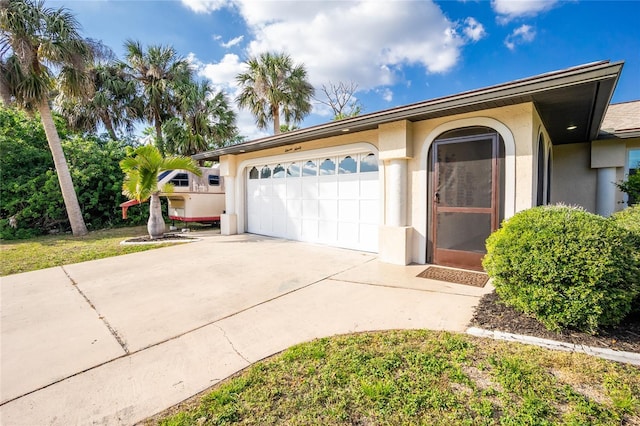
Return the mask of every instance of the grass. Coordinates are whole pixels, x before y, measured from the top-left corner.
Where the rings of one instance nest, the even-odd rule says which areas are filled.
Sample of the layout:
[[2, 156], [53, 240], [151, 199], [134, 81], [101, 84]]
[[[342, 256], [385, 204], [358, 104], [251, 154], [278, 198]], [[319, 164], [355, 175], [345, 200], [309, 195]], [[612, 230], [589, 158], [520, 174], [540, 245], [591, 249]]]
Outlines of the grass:
[[394, 425], [409, 424], [442, 425], [603, 425], [640, 424], [640, 368], [579, 354], [553, 351], [535, 347], [444, 332], [420, 331], [392, 331], [325, 338], [294, 346], [274, 357], [256, 364], [203, 394], [145, 422], [164, 426], [237, 424], [338, 425]]
[[82, 237], [74, 237], [70, 234], [45, 236], [33, 238], [28, 240], [8, 241], [2, 241], [0, 248], [0, 276], [36, 270], [51, 267], [110, 257], [125, 254], [144, 251], [168, 246], [173, 244], [135, 245], [124, 246], [119, 243], [128, 238], [146, 235], [147, 231], [145, 226], [117, 228], [91, 232], [87, 235]]

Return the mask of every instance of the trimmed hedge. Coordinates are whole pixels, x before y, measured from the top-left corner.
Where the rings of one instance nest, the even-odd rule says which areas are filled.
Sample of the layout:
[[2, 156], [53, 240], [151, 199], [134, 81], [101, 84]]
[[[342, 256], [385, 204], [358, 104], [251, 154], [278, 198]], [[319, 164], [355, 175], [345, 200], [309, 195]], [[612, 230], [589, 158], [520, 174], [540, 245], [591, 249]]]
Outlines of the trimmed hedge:
[[542, 206], [520, 212], [504, 222], [502, 227], [487, 239], [487, 253], [482, 264], [492, 278], [497, 293], [506, 304], [534, 316], [550, 330], [573, 328], [593, 333], [600, 327], [619, 324], [631, 310], [634, 299], [640, 292], [640, 267], [632, 233], [612, 220], [587, 212], [580, 208], [564, 206]]

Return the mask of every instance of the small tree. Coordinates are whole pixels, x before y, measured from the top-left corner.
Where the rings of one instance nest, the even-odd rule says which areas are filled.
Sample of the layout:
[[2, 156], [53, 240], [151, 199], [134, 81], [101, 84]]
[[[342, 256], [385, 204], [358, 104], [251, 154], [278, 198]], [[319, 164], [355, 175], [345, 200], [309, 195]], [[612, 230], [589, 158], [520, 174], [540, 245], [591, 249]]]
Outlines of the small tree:
[[324, 95], [324, 98], [314, 98], [320, 103], [330, 107], [332, 110], [334, 115], [333, 119], [337, 120], [360, 115], [362, 111], [362, 106], [359, 101], [354, 95], [358, 88], [358, 85], [354, 82], [344, 83], [343, 81], [336, 84], [329, 82], [329, 87], [323, 84], [321, 89]]
[[145, 145], [134, 150], [132, 154], [121, 161], [120, 166], [125, 175], [123, 186], [123, 194], [132, 200], [143, 202], [150, 199], [150, 213], [147, 228], [151, 239], [161, 238], [164, 234], [165, 224], [162, 216], [160, 200], [159, 196], [161, 192], [168, 193], [172, 192], [174, 186], [168, 183], [161, 188], [158, 187], [158, 174], [166, 170], [184, 170], [201, 176], [201, 172], [196, 163], [191, 158], [179, 156], [163, 158], [157, 146]]
[[626, 193], [628, 197], [628, 205], [630, 206], [640, 202], [640, 172], [633, 173], [635, 174], [630, 174], [627, 180], [616, 184], [621, 191]]

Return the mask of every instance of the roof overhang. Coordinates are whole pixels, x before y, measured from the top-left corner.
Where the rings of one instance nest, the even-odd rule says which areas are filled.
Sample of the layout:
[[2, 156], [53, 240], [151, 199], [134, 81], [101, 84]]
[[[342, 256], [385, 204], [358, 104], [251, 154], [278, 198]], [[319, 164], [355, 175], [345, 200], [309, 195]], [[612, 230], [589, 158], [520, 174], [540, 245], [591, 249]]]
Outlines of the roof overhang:
[[195, 160], [218, 160], [221, 155], [245, 153], [289, 145], [356, 132], [375, 129], [381, 124], [403, 120], [417, 121], [530, 102], [534, 103], [553, 143], [563, 144], [592, 141], [597, 138], [601, 123], [622, 69], [623, 62], [601, 61], [472, 91], [354, 117], [271, 136], [194, 155]]

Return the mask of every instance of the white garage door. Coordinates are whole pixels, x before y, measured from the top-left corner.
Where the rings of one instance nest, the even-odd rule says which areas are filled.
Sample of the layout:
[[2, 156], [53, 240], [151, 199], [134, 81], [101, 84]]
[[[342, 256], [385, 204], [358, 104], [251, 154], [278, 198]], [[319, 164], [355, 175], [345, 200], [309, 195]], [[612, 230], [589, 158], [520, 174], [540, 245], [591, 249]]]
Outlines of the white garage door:
[[346, 155], [308, 158], [296, 161], [255, 166], [250, 168], [247, 178], [247, 192], [248, 232], [258, 234], [374, 252], [378, 251], [379, 193], [377, 156], [370, 152], [357, 152]]

